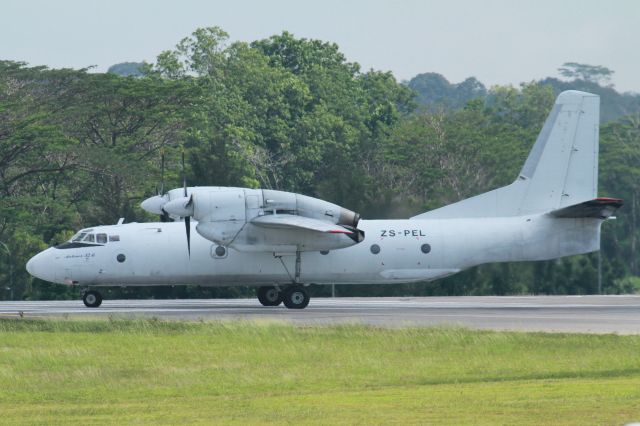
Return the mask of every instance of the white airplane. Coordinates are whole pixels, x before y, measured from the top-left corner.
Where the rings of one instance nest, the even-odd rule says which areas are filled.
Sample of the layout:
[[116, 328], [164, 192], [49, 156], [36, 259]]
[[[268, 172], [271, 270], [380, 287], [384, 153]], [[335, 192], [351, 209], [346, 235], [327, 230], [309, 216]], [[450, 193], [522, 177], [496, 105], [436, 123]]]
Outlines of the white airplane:
[[560, 94], [519, 175], [512, 184], [405, 220], [361, 220], [358, 214], [328, 202], [298, 194], [271, 190], [219, 187], [184, 187], [144, 200], [142, 209], [184, 221], [118, 224], [83, 229], [67, 242], [37, 254], [25, 265], [30, 274], [43, 280], [82, 287], [86, 307], [99, 307], [103, 299], [95, 287], [106, 286], [194, 285], [209, 286], [257, 286], [258, 299], [264, 306], [276, 306], [283, 302], [287, 308], [302, 309], [310, 302], [306, 286], [313, 284], [386, 284], [435, 280], [483, 263], [545, 260], [600, 250], [600, 225], [622, 205], [622, 199], [597, 198], [599, 113], [599, 97], [585, 92], [567, 91]]

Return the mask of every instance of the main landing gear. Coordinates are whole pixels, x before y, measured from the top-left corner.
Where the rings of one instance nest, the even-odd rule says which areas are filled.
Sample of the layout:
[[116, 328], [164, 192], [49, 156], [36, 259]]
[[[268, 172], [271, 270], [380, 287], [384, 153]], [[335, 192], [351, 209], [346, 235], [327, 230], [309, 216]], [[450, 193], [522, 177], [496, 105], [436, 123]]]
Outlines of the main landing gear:
[[288, 309], [304, 309], [308, 305], [310, 298], [306, 289], [301, 285], [292, 285], [280, 290], [274, 286], [260, 287], [258, 290], [258, 299], [263, 306], [277, 306], [282, 302]]
[[102, 295], [97, 291], [93, 290], [89, 290], [82, 293], [82, 299], [86, 307], [95, 308], [100, 306], [102, 302]]
[[280, 291], [276, 288], [271, 286], [265, 287], [260, 287], [257, 292], [258, 299], [263, 306], [278, 306], [282, 301], [282, 295]]
[[260, 287], [257, 292], [260, 303], [265, 306], [277, 306], [282, 302], [288, 309], [304, 309], [308, 305], [310, 298], [306, 289], [301, 284], [300, 275], [301, 277], [301, 251], [295, 251], [295, 269], [293, 277], [283, 260], [281, 255], [274, 253], [274, 257], [279, 260], [290, 279], [292, 284], [281, 289], [276, 286], [270, 286]]

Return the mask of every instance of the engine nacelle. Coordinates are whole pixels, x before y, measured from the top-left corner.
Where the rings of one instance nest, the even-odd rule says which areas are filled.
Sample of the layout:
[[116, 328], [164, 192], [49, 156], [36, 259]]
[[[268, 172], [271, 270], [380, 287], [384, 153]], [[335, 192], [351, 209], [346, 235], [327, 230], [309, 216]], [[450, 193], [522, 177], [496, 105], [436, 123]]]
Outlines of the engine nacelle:
[[[165, 210], [175, 216], [190, 214], [198, 223], [196, 231], [205, 238], [220, 245], [234, 248], [241, 251], [284, 252], [333, 250], [358, 244], [364, 237], [364, 233], [356, 228], [361, 216], [356, 213], [332, 203], [311, 197], [283, 191], [224, 187], [188, 187], [186, 198], [183, 189], [169, 191], [162, 199], [166, 199]], [[286, 217], [297, 216], [336, 226], [337, 232], [320, 232], [305, 228], [286, 227], [276, 228], [261, 226], [258, 222], [252, 223], [253, 219], [272, 215]], [[143, 202], [142, 207], [154, 212], [162, 210], [161, 200], [157, 196]]]
[[322, 200], [299, 194], [272, 190], [262, 190], [265, 211], [275, 211], [276, 213], [283, 213], [292, 212], [291, 214], [312, 218], [336, 224], [350, 226], [356, 228], [361, 216], [356, 213], [329, 202]]

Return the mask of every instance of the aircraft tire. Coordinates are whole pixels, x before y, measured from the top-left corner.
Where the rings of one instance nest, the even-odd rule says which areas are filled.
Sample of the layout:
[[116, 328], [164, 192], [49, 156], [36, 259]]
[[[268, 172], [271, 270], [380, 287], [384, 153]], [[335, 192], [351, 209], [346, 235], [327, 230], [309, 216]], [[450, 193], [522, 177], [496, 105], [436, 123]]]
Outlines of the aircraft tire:
[[102, 302], [102, 297], [100, 293], [99, 292], [94, 290], [90, 290], [90, 291], [85, 292], [82, 297], [83, 303], [84, 303], [86, 307], [95, 308], [100, 306]]
[[302, 286], [295, 285], [287, 288], [283, 293], [283, 301], [286, 307], [290, 309], [302, 309], [306, 308], [310, 300], [308, 293]]
[[257, 293], [258, 299], [263, 306], [278, 306], [282, 301], [282, 294], [275, 287], [271, 286], [264, 286], [258, 288]]

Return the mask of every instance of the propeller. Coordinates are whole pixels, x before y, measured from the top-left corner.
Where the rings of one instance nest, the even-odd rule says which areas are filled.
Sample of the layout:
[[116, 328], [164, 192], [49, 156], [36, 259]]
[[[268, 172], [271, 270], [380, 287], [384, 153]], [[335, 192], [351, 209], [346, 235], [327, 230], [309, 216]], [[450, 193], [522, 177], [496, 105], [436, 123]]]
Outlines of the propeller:
[[169, 194], [165, 193], [164, 188], [164, 168], [165, 163], [164, 148], [161, 148], [161, 183], [160, 190], [156, 185], [156, 195], [146, 199], [141, 203], [141, 207], [146, 211], [160, 216], [160, 222], [167, 222], [172, 221], [167, 211], [165, 211], [164, 206], [170, 199]]
[[[185, 199], [188, 196], [187, 191], [187, 187], [185, 165], [185, 156], [184, 147], [183, 145], [181, 154], [182, 166], [183, 181], [184, 195]], [[190, 215], [186, 215], [184, 218], [186, 234], [187, 239], [188, 253], [190, 259]], [[188, 209], [193, 206], [193, 198], [191, 195], [188, 202], [184, 205], [185, 209]]]
[[165, 163], [164, 150], [161, 150], [161, 186], [158, 194], [145, 200], [141, 203], [141, 207], [148, 212], [160, 215], [162, 221], [170, 221], [171, 216], [184, 218], [188, 252], [190, 259], [190, 219], [194, 212], [194, 205], [193, 194], [189, 195], [187, 189], [184, 146], [181, 157], [182, 163], [183, 197], [170, 199], [176, 195], [175, 191], [171, 191], [172, 196], [164, 192], [164, 175]]
[[[164, 146], [161, 150], [161, 183], [160, 190], [158, 194], [165, 199], [164, 183], [165, 161], [165, 153]], [[161, 209], [162, 213], [160, 217], [161, 222], [168, 222], [172, 221], [168, 213], [162, 207]]]

